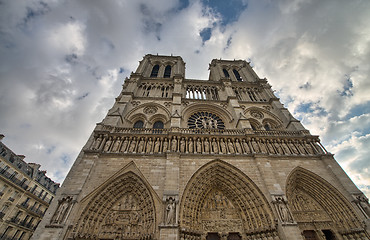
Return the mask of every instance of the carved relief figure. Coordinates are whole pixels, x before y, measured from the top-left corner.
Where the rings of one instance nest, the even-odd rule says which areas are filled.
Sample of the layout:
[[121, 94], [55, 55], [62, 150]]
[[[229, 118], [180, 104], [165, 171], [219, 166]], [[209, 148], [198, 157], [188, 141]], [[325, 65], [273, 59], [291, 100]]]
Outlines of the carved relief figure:
[[171, 144], [171, 151], [176, 152], [177, 150], [177, 138], [175, 137], [173, 137]]
[[235, 152], [235, 150], [233, 144], [229, 138], [228, 140], [228, 149], [230, 154], [234, 154]]
[[282, 140], [281, 143], [281, 145], [285, 153], [286, 154], [290, 155], [291, 153], [291, 152], [286, 144], [284, 140]]
[[222, 154], [226, 154], [227, 153], [225, 141], [224, 143], [223, 139], [221, 139], [220, 142], [220, 146], [221, 152]]
[[136, 137], [132, 138], [132, 140], [130, 144], [130, 146], [128, 152], [130, 152], [134, 153], [135, 152], [136, 142], [136, 138], [134, 138]]
[[125, 137], [121, 147], [121, 152], [127, 152], [126, 149], [128, 145], [128, 139], [129, 138]]
[[266, 145], [269, 153], [271, 154], [275, 154], [275, 151], [270, 141], [271, 140], [266, 140]]
[[163, 152], [167, 152], [168, 150], [168, 142], [167, 138], [164, 138], [163, 145]]
[[240, 144], [239, 139], [236, 139], [235, 142], [236, 149], [238, 154], [241, 154], [243, 152], [242, 149], [241, 145]]
[[92, 150], [98, 150], [102, 141], [102, 135], [99, 135], [98, 138], [96, 138], [92, 146]]
[[254, 152], [256, 153], [260, 153], [261, 152], [257, 142], [256, 142], [254, 138], [252, 138], [251, 141], [252, 147]]
[[287, 203], [286, 202], [283, 198], [284, 197], [277, 197], [275, 198], [276, 202], [275, 203], [277, 207], [279, 214], [280, 217], [282, 222], [287, 223], [292, 223], [293, 221], [292, 217], [287, 207]]
[[274, 142], [275, 149], [277, 150], [277, 154], [279, 154], [283, 155], [284, 153], [281, 147], [281, 146], [277, 140], [272, 141]]
[[108, 152], [112, 142], [112, 137], [109, 137], [109, 138], [106, 142], [103, 150], [104, 152]]
[[140, 140], [138, 144], [138, 148], [137, 152], [139, 153], [143, 153], [144, 151], [144, 147], [145, 141], [143, 137], [141, 138], [140, 139]]
[[151, 153], [152, 151], [152, 144], [153, 146], [152, 138], [150, 137], [147, 143], [146, 149], [146, 153]]
[[261, 153], [267, 153], [267, 150], [264, 142], [261, 138], [259, 141], [258, 139], [258, 143], [260, 147], [261, 151]]
[[189, 140], [188, 147], [188, 149], [189, 153], [193, 153], [193, 141], [191, 137]]
[[180, 152], [183, 153], [185, 152], [186, 143], [184, 138], [181, 138], [180, 143]]
[[201, 153], [202, 152], [202, 148], [201, 144], [202, 146], [200, 139], [201, 138], [198, 138], [196, 144], [196, 151], [197, 153]]
[[161, 143], [159, 138], [157, 138], [155, 142], [154, 149], [154, 153], [158, 153], [160, 149], [160, 145]]
[[204, 151], [205, 153], [209, 153], [210, 147], [210, 145], [208, 140], [207, 137], [204, 141]]
[[290, 149], [293, 154], [298, 155], [299, 153], [297, 149], [291, 140], [289, 140], [288, 143], [288, 145]]
[[250, 153], [250, 151], [251, 153], [250, 148], [248, 144], [244, 138], [242, 141], [242, 143], [244, 150], [245, 153]]
[[71, 197], [67, 197], [65, 198], [64, 198], [59, 201], [57, 209], [54, 214], [51, 220], [51, 223], [54, 224], [62, 224], [64, 221], [67, 215], [67, 214], [72, 202], [72, 198]]
[[174, 225], [176, 220], [176, 204], [174, 200], [175, 199], [169, 198], [168, 203], [167, 201], [166, 212], [166, 222], [165, 220], [166, 225]]
[[217, 142], [216, 141], [214, 137], [212, 140], [212, 153], [218, 154], [219, 153], [218, 146]]
[[112, 152], [117, 152], [120, 146], [121, 142], [121, 138], [119, 137], [118, 136], [112, 148]]

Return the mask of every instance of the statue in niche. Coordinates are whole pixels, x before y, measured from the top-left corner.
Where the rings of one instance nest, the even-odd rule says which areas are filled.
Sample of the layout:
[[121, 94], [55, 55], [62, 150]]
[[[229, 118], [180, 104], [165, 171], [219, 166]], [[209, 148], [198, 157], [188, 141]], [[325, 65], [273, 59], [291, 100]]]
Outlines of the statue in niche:
[[167, 152], [168, 150], [168, 142], [167, 138], [164, 138], [163, 145], [163, 152]]
[[228, 149], [230, 154], [234, 154], [235, 152], [234, 146], [230, 139], [227, 140], [228, 144]]
[[225, 141], [224, 143], [223, 139], [220, 140], [220, 145], [221, 153], [226, 154], [227, 153]]
[[175, 137], [174, 136], [171, 142], [171, 151], [176, 152], [177, 150], [177, 138]]
[[135, 153], [136, 142], [136, 138], [134, 138], [136, 137], [132, 138], [129, 148], [128, 152]]
[[121, 147], [121, 152], [128, 152], [126, 151], [125, 151], [128, 145], [128, 139], [129, 138], [125, 137]]
[[186, 143], [184, 138], [182, 137], [180, 141], [180, 152], [183, 153], [185, 152]]
[[160, 149], [160, 145], [161, 143], [159, 138], [157, 138], [154, 145], [154, 153], [158, 153]]
[[257, 142], [256, 142], [254, 138], [252, 138], [251, 141], [251, 143], [254, 153], [260, 153], [261, 152]]
[[243, 152], [242, 149], [241, 145], [238, 138], [237, 140], [236, 138], [235, 143], [235, 145], [237, 153], [240, 154]]
[[137, 152], [139, 153], [143, 153], [144, 151], [144, 147], [145, 141], [143, 137], [141, 138], [140, 139], [140, 140], [138, 144], [138, 147]]
[[297, 149], [291, 140], [288, 141], [288, 146], [289, 146], [292, 153], [296, 155], [300, 154], [299, 153]]
[[266, 147], [264, 141], [261, 139], [259, 140], [258, 141], [260, 147], [261, 153], [267, 153]]
[[102, 135], [99, 135], [98, 138], [96, 138], [92, 146], [92, 150], [98, 150], [102, 141]]
[[112, 137], [109, 137], [109, 138], [106, 142], [103, 150], [104, 152], [108, 152], [112, 142]]
[[306, 141], [308, 142], [304, 141], [305, 146], [309, 154], [314, 155], [315, 153], [315, 152], [311, 144], [311, 141]]
[[193, 141], [191, 137], [188, 142], [188, 149], [189, 153], [193, 153]]
[[266, 145], [269, 153], [271, 154], [275, 154], [276, 153], [273, 146], [272, 145], [270, 141], [271, 140], [266, 140]]
[[301, 155], [305, 155], [306, 153], [306, 152], [302, 145], [300, 141], [296, 140], [296, 145]]
[[208, 140], [207, 137], [204, 141], [204, 151], [205, 153], [209, 153], [210, 149], [210, 145]]
[[243, 138], [242, 143], [244, 150], [245, 153], [250, 153], [251, 151], [249, 146], [245, 139], [244, 140]]
[[152, 144], [153, 146], [152, 138], [150, 137], [147, 142], [146, 149], [146, 153], [148, 153], [152, 152]]
[[71, 197], [67, 197], [65, 198], [61, 198], [63, 199], [59, 200], [57, 209], [54, 214], [51, 220], [51, 224], [63, 224], [66, 217], [72, 203], [72, 199]]
[[198, 138], [196, 144], [196, 151], [197, 153], [201, 153], [202, 152], [202, 148], [201, 144], [202, 146], [200, 139], [201, 138]]
[[294, 222], [292, 217], [287, 207], [287, 203], [286, 202], [282, 196], [279, 196], [275, 197], [275, 203], [277, 207], [278, 212], [282, 222], [287, 223], [292, 223]]
[[284, 153], [281, 147], [281, 146], [277, 140], [273, 140], [275, 141], [273, 142], [276, 150], [277, 150], [277, 154], [279, 154], [283, 155]]
[[176, 205], [175, 200], [171, 197], [167, 200], [166, 211], [166, 217], [165, 221], [166, 225], [174, 225], [176, 221]]
[[213, 138], [212, 141], [212, 153], [218, 154], [219, 152], [218, 147], [218, 143], [217, 143], [215, 138]]
[[113, 146], [111, 151], [113, 152], [117, 152], [120, 146], [121, 142], [121, 138], [119, 137], [118, 136]]
[[290, 155], [291, 153], [291, 152], [286, 144], [284, 140], [282, 140], [281, 143], [281, 145], [285, 153], [286, 154]]
[[362, 195], [357, 195], [355, 201], [354, 201], [361, 211], [365, 216], [365, 217], [370, 218], [370, 208], [368, 200], [365, 196], [361, 194]]

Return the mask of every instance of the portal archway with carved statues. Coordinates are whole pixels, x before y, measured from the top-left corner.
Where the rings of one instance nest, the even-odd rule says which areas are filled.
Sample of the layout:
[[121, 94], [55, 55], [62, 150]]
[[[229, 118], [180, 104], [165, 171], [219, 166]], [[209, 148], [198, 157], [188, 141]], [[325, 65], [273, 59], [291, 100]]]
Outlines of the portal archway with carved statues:
[[86, 205], [80, 216], [78, 223], [72, 234], [73, 239], [89, 239], [114, 240], [118, 239], [123, 240], [150, 240], [155, 239], [156, 229], [156, 219], [155, 200], [149, 186], [142, 177], [132, 171], [128, 171], [118, 176], [114, 177], [101, 186], [93, 193], [82, 200], [82, 204]]
[[363, 227], [350, 202], [334, 187], [324, 179], [312, 172], [301, 167], [297, 167], [292, 172], [288, 178], [287, 183], [287, 194], [288, 202], [295, 220], [298, 224], [301, 231], [305, 239], [328, 239], [332, 240], [345, 239], [367, 239], [370, 237]]
[[243, 239], [247, 236], [264, 238], [269, 239], [279, 239], [276, 231], [272, 209], [267, 200], [251, 179], [247, 177], [244, 173], [235, 167], [221, 160], [214, 160], [201, 167], [192, 177], [185, 188], [180, 205], [180, 223], [181, 235], [180, 239], [192, 239], [196, 240], [205, 239]]

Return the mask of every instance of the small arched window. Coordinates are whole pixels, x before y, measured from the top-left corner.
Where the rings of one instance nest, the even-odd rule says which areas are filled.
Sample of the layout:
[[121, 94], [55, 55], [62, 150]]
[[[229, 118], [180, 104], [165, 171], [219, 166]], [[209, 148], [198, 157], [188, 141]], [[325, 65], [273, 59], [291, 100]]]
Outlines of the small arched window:
[[137, 120], [139, 121], [136, 121], [133, 127], [134, 128], [143, 128], [144, 124], [145, 123], [141, 120]]
[[228, 72], [224, 67], [223, 72], [225, 77], [228, 78], [230, 77]]
[[270, 131], [271, 129], [270, 125], [266, 123], [264, 126], [264, 127], [266, 131]]
[[171, 66], [169, 65], [167, 65], [165, 69], [164, 76], [164, 78], [170, 78], [171, 76]]
[[153, 67], [150, 77], [157, 77], [158, 75], [159, 69], [159, 65], [158, 64], [154, 66]]
[[164, 127], [164, 125], [162, 121], [157, 121], [153, 124], [153, 128], [156, 129], [163, 129]]
[[235, 77], [237, 80], [238, 81], [242, 81], [242, 79], [239, 73], [236, 69], [233, 69], [233, 74], [234, 72]]

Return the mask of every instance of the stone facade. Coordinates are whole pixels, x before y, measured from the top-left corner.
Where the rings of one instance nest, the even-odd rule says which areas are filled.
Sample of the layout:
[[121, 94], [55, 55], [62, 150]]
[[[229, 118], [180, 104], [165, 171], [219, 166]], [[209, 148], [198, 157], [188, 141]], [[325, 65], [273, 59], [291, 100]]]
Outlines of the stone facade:
[[23, 155], [17, 155], [1, 142], [4, 135], [0, 135], [0, 239], [26, 240], [30, 238], [37, 226], [40, 222], [55, 195], [59, 185], [46, 176], [46, 171], [39, 171], [40, 165], [33, 163], [25, 163]]
[[186, 240], [293, 239], [369, 239], [369, 203], [365, 196], [352, 182], [330, 154], [321, 145], [318, 136], [313, 136], [289, 112], [276, 97], [266, 79], [260, 79], [246, 61], [211, 60], [209, 81], [185, 79], [185, 64], [181, 57], [146, 55], [134, 73], [124, 81], [123, 89], [103, 121], [98, 124], [71, 169], [60, 191], [34, 235], [34, 240], [65, 239]]

